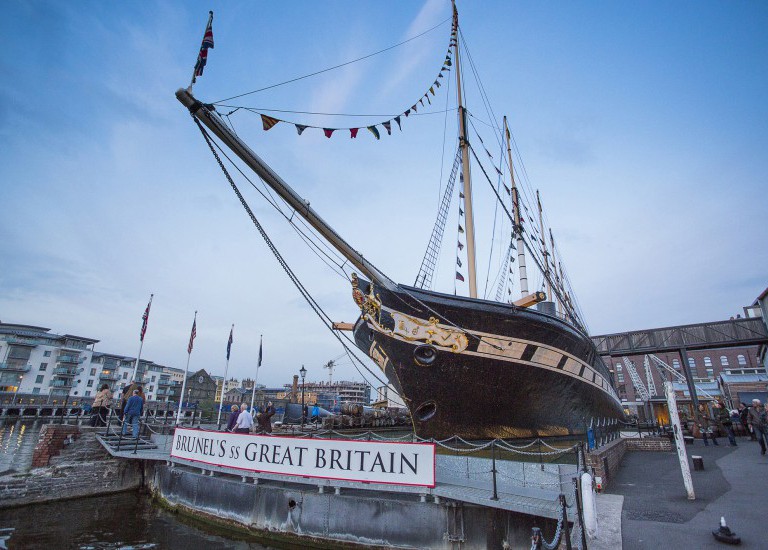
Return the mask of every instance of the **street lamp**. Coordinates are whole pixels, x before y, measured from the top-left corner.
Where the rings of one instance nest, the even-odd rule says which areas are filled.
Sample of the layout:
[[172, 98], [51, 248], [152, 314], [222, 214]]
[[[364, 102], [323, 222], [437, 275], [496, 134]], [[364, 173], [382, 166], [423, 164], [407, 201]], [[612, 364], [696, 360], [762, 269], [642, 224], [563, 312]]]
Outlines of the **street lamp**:
[[18, 384], [16, 388], [16, 391], [14, 395], [13, 404], [15, 405], [17, 400], [17, 396], [23, 379], [23, 374], [20, 374], [19, 376], [19, 380]]
[[300, 374], [302, 381], [301, 405], [301, 419], [302, 417], [301, 426], [303, 430], [305, 420], [304, 405], [305, 405], [304, 400], [305, 378], [307, 372], [303, 364], [300, 370]]

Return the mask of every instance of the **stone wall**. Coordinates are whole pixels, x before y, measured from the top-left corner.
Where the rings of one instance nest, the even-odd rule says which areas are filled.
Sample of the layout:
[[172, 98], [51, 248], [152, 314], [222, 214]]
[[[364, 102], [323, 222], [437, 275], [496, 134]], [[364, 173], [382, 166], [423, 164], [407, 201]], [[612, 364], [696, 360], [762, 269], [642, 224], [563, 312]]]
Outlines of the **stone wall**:
[[95, 431], [81, 431], [77, 426], [57, 425], [44, 426], [33, 460], [33, 468], [30, 472], [8, 474], [0, 477], [0, 508], [12, 507], [41, 502], [107, 494], [137, 488], [142, 485], [144, 465], [139, 461], [131, 461], [112, 458], [97, 441]]
[[669, 438], [663, 437], [643, 437], [645, 438], [631, 439], [626, 439], [627, 450], [632, 451], [653, 451], [657, 452], [664, 451], [673, 451], [674, 448]]

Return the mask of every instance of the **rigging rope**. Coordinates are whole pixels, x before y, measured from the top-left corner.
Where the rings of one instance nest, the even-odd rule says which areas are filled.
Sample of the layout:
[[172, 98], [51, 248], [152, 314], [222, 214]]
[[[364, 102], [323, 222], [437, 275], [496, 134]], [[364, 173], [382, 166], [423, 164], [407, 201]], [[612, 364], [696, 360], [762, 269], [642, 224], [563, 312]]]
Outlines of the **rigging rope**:
[[237, 95], [213, 102], [214, 105], [227, 101], [250, 95], [271, 89], [318, 75], [327, 72], [358, 62], [380, 54], [405, 44], [414, 40], [438, 28], [453, 18], [449, 17], [429, 29], [419, 34], [394, 45], [375, 52], [350, 61], [302, 76], [293, 78], [285, 81], [268, 86], [252, 91]]
[[[193, 116], [193, 120], [195, 121], [211, 151], [239, 200], [264, 240], [268, 247], [288, 276], [313, 310], [335, 337], [342, 345], [350, 356], [350, 358], [355, 357], [362, 366], [380, 383], [386, 386], [386, 382], [382, 381], [375, 372], [368, 367], [358, 358], [351, 351], [346, 344], [332, 327], [332, 321], [300, 281], [275, 246], [245, 200], [236, 184], [227, 170], [213, 145], [212, 140], [198, 119]], [[359, 374], [365, 378], [356, 365], [355, 367]]]

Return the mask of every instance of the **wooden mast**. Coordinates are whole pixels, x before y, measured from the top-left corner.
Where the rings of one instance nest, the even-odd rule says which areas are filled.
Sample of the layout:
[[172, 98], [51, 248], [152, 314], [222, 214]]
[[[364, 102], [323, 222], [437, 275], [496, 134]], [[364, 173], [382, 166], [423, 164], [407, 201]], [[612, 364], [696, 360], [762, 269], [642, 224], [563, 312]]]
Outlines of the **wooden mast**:
[[513, 213], [515, 226], [514, 233], [516, 234], [518, 258], [518, 265], [521, 290], [522, 297], [529, 296], [525, 255], [524, 250], [525, 246], [522, 235], [522, 217], [520, 213], [519, 194], [515, 181], [511, 148], [511, 138], [507, 123], [507, 118], [505, 115], [503, 120], [507, 144], [507, 149], [509, 169], [511, 184], [511, 191], [513, 203]]
[[544, 275], [547, 287], [547, 295], [551, 300], [552, 293], [551, 272], [550, 273], [549, 255], [547, 248], [544, 232], [543, 215], [539, 192], [537, 189], [536, 193], [540, 227], [540, 237], [541, 249], [543, 256], [545, 270]]
[[555, 245], [552, 231], [550, 227], [549, 231], [552, 260], [552, 266], [554, 278], [554, 283], [558, 290], [556, 301], [558, 315], [561, 315], [564, 308], [563, 297], [562, 299], [563, 291], [562, 279], [558, 272], [556, 256], [555, 255]]
[[469, 296], [477, 299], [476, 263], [471, 181], [469, 156], [466, 127], [466, 112], [462, 102], [462, 91], [458, 43], [458, 14], [454, 0], [452, 0], [454, 37], [454, 62], [456, 82], [459, 124], [459, 138], [462, 160], [462, 174], [464, 182], [464, 202], [468, 273]]

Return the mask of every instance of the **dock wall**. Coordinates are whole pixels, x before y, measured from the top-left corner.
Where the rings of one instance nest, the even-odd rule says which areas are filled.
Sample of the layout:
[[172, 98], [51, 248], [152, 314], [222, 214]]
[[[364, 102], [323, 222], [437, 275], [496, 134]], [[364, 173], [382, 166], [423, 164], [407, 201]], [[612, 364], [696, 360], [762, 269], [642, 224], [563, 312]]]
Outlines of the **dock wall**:
[[233, 527], [249, 531], [264, 539], [324, 548], [347, 546], [353, 547], [463, 549], [510, 548], [529, 547], [531, 527], [540, 526], [550, 539], [555, 531], [556, 521], [493, 508], [470, 505], [427, 496], [356, 489], [328, 490], [321, 492], [317, 485], [261, 481], [255, 485], [250, 477], [244, 481], [240, 476], [220, 475], [206, 475], [194, 468], [172, 467], [157, 461], [146, 478], [154, 495], [171, 508], [206, 521], [223, 522]]
[[142, 484], [144, 466], [141, 461], [129, 461], [112, 458], [97, 441], [93, 430], [74, 426], [51, 424], [43, 427], [33, 458], [33, 468], [28, 472], [10, 472], [0, 476], [0, 509], [50, 501], [107, 494], [139, 488]]
[[631, 451], [670, 451], [674, 449], [669, 439], [664, 437], [645, 437], [643, 438], [619, 438], [598, 449], [593, 450], [586, 454], [587, 465], [592, 468], [595, 476], [601, 478], [603, 489], [607, 488], [618, 471], [620, 464], [626, 452]]

